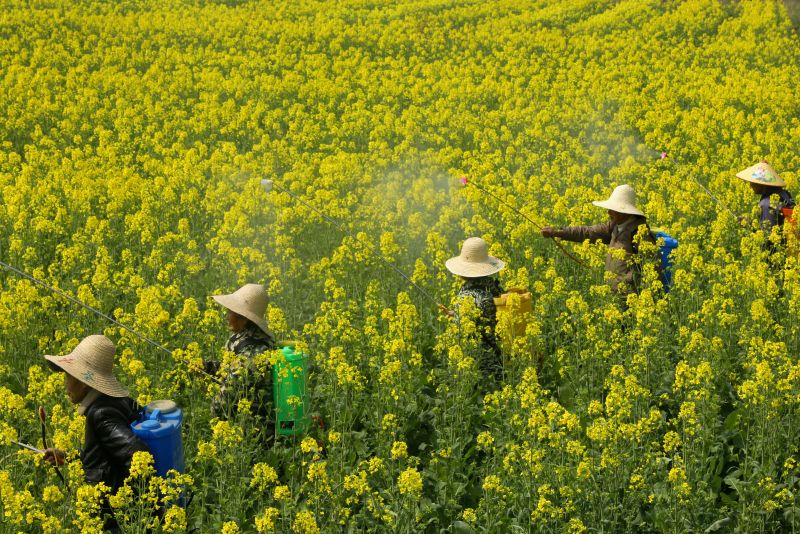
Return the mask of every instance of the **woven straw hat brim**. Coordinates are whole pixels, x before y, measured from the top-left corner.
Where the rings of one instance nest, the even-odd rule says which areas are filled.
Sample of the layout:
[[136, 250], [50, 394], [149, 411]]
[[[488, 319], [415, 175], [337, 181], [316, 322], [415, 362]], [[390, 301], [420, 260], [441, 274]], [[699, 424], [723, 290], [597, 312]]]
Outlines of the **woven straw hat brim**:
[[258, 326], [265, 333], [270, 334], [270, 333], [266, 319], [252, 312], [247, 305], [234, 294], [230, 294], [226, 295], [215, 295], [211, 297], [222, 306], [248, 319]]
[[748, 182], [775, 187], [785, 187], [787, 184], [776, 172], [772, 171], [778, 180], [771, 182], [752, 177], [754, 172], [758, 165], [754, 165], [736, 174], [736, 177]]
[[626, 214], [644, 216], [644, 214], [633, 205], [620, 203], [609, 200], [603, 201], [592, 201], [592, 205], [602, 208]]
[[45, 355], [45, 359], [51, 362], [76, 379], [101, 393], [113, 397], [128, 397], [129, 391], [117, 381], [113, 375], [108, 375], [91, 368], [83, 359], [78, 351], [74, 351], [66, 356], [59, 356]]
[[492, 275], [502, 270], [505, 266], [505, 262], [489, 255], [487, 260], [482, 262], [468, 262], [462, 259], [460, 255], [451, 258], [446, 261], [445, 265], [448, 270], [455, 275], [470, 278], [474, 278]]

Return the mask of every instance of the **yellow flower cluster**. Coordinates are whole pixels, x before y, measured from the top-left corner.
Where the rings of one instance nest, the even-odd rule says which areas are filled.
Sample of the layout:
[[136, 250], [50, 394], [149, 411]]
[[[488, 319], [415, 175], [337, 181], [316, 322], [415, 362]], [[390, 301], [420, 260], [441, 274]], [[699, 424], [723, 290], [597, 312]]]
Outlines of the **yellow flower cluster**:
[[292, 531], [299, 534], [318, 534], [321, 532], [318, 526], [313, 512], [306, 510], [298, 513], [295, 518], [292, 524]]
[[275, 531], [275, 521], [280, 515], [280, 511], [275, 508], [271, 507], [264, 510], [265, 511], [255, 518], [255, 524], [257, 532], [262, 533], [270, 533]]
[[267, 464], [262, 463], [258, 463], [254, 465], [252, 470], [253, 476], [250, 483], [250, 487], [255, 487], [260, 491], [264, 491], [268, 487], [272, 485], [278, 481], [278, 477], [277, 473], [273, 467]]
[[104, 521], [100, 512], [104, 497], [108, 494], [109, 489], [105, 484], [101, 483], [96, 485], [91, 485], [85, 484], [78, 487], [75, 499], [75, 519], [72, 523], [83, 532], [101, 532]]
[[413, 467], [409, 467], [400, 474], [397, 482], [400, 493], [404, 495], [408, 495], [414, 497], [419, 497], [422, 491], [423, 482], [422, 481], [422, 477], [419, 471]]
[[148, 452], [135, 452], [132, 458], [129, 477], [134, 478], [138, 478], [145, 479], [155, 474], [154, 459], [152, 455]]

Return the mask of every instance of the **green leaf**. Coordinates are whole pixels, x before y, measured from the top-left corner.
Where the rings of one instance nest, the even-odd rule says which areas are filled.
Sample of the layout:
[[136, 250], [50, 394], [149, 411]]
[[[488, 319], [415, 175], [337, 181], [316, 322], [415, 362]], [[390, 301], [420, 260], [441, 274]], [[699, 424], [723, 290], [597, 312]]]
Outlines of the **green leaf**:
[[737, 409], [728, 414], [728, 415], [725, 419], [723, 426], [724, 429], [730, 431], [738, 432], [741, 415], [741, 410]]
[[705, 533], [716, 532], [725, 527], [731, 522], [731, 517], [727, 517], [716, 521], [704, 530]]
[[473, 532], [472, 527], [468, 524], [462, 521], [453, 521], [451, 528], [452, 532], [457, 533], [469, 533]]
[[738, 500], [733, 496], [726, 492], [720, 492], [720, 498], [723, 504], [730, 507], [734, 507], [738, 505]]

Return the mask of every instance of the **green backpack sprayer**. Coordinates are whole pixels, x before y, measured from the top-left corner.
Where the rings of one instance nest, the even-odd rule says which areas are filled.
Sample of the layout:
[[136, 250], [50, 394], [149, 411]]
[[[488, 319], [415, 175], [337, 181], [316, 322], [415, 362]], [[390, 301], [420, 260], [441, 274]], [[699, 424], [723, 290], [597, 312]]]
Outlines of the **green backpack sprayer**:
[[308, 410], [306, 393], [308, 372], [308, 359], [304, 353], [296, 351], [293, 343], [288, 342], [281, 351], [281, 355], [272, 368], [273, 390], [273, 397], [276, 414], [276, 434], [287, 436], [294, 436], [304, 434], [308, 429], [310, 421]]

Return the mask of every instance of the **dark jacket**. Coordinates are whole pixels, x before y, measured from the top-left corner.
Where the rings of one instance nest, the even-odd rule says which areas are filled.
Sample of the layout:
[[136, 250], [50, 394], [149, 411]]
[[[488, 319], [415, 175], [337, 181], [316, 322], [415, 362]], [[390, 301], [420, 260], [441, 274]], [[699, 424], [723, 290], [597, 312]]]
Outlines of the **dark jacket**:
[[[795, 202], [790, 193], [786, 190], [782, 188], [770, 188], [771, 190], [762, 194], [759, 203], [760, 214], [759, 221], [765, 232], [769, 233], [772, 227], [776, 225], [782, 226], [784, 222], [784, 217], [782, 213], [782, 208], [795, 208]], [[774, 194], [779, 197], [777, 204], [772, 204], [771, 197]]]
[[103, 481], [114, 493], [122, 484], [129, 473], [133, 453], [140, 451], [149, 452], [146, 444], [134, 434], [130, 426], [139, 416], [139, 406], [129, 397], [120, 398], [101, 395], [84, 412], [86, 418], [84, 447], [81, 451], [80, 457], [85, 471], [86, 482], [93, 485]]
[[[641, 265], [638, 257], [638, 245], [634, 239], [642, 225], [646, 225], [646, 218], [641, 216], [633, 216], [620, 225], [611, 221], [597, 225], [566, 227], [557, 231], [556, 236], [568, 241], [581, 242], [585, 240], [596, 241], [601, 241], [609, 246], [609, 252], [606, 257], [605, 264], [606, 270], [614, 275], [610, 283], [612, 291], [616, 294], [625, 295], [632, 292], [638, 292], [640, 288], [641, 276]], [[651, 243], [656, 243], [655, 238], [649, 228], [645, 234], [644, 239]], [[625, 251], [624, 258], [616, 258], [612, 249], [621, 249]], [[655, 262], [657, 269], [661, 267], [659, 262]]]

